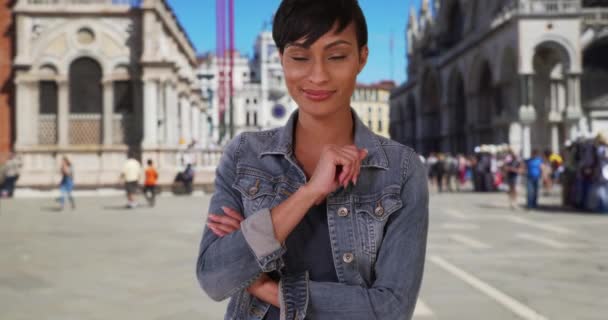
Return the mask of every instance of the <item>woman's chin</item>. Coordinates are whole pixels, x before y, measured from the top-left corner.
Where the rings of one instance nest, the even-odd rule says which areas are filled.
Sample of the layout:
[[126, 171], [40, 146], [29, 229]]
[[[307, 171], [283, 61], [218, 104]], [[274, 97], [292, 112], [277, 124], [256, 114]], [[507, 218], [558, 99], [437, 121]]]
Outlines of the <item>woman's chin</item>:
[[322, 102], [324, 103], [312, 103], [300, 104], [298, 108], [302, 114], [304, 113], [316, 118], [322, 118], [327, 117], [338, 112], [340, 108], [336, 107], [335, 103]]

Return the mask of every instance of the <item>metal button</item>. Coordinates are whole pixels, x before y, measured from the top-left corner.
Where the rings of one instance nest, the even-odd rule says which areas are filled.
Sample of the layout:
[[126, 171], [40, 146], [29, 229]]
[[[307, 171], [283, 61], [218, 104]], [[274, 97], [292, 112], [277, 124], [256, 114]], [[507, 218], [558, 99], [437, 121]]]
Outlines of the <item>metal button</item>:
[[255, 307], [252, 307], [250, 310], [250, 314], [251, 314], [258, 317], [262, 317], [264, 316], [263, 311]]
[[249, 194], [252, 196], [256, 195], [258, 193], [259, 189], [260, 188], [253, 186], [255, 187], [251, 187], [249, 190]]
[[351, 263], [354, 259], [354, 255], [351, 253], [345, 253], [343, 256], [343, 261], [346, 263]]
[[346, 217], [348, 214], [348, 209], [346, 207], [342, 207], [338, 209], [338, 216], [342, 217]]
[[375, 211], [375, 215], [380, 216], [382, 216], [384, 213], [384, 208], [381, 206], [377, 206], [379, 207], [376, 207]]

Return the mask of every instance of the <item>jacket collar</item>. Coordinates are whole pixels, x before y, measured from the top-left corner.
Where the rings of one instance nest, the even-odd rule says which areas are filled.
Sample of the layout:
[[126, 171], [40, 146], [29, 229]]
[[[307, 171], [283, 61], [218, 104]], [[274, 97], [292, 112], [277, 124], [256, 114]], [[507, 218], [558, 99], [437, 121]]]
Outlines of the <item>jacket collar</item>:
[[[373, 132], [368, 129], [351, 107], [351, 112], [353, 117], [355, 134], [355, 145], [359, 148], [364, 148], [368, 150], [368, 156], [362, 162], [362, 167], [375, 167], [384, 169], [388, 169], [388, 159], [385, 152], [381, 146], [380, 140]], [[298, 115], [298, 108], [291, 115], [286, 125], [277, 129], [264, 146], [259, 156], [260, 158], [266, 155], [281, 155], [285, 157], [291, 157], [293, 154], [293, 140], [294, 130], [297, 123]]]

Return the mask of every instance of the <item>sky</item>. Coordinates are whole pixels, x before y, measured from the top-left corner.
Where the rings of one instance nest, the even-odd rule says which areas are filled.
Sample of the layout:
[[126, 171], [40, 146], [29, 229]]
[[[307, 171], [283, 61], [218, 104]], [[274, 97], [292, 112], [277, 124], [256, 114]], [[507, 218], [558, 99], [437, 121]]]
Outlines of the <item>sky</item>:
[[[406, 80], [406, 57], [405, 30], [411, 4], [419, 8], [421, 0], [358, 0], [366, 17], [368, 26], [370, 55], [366, 67], [359, 76], [358, 82], [365, 83], [371, 83], [383, 80], [394, 80], [398, 85]], [[176, 15], [192, 41], [198, 53], [215, 52], [215, 0], [168, 0]], [[266, 22], [269, 30], [272, 17], [281, 0], [235, 0], [235, 46], [240, 52], [253, 57], [253, 47], [258, 33], [262, 30]], [[392, 73], [391, 68], [390, 40], [392, 34], [394, 41], [394, 48], [392, 57]]]

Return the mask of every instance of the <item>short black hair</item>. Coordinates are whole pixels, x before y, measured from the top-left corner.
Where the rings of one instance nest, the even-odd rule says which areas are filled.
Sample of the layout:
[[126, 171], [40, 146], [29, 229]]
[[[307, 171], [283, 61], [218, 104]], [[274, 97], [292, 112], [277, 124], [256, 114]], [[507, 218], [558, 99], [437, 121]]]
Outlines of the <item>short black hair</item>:
[[368, 43], [368, 34], [366, 20], [360, 7], [357, 0], [283, 0], [274, 16], [273, 27], [273, 38], [281, 54], [283, 53], [286, 46], [302, 38], [305, 38], [303, 45], [308, 47], [333, 28], [337, 22], [337, 32], [341, 32], [352, 22], [354, 22], [359, 50]]
[[148, 159], [147, 162], [148, 165], [152, 165], [153, 163], [152, 159]]

